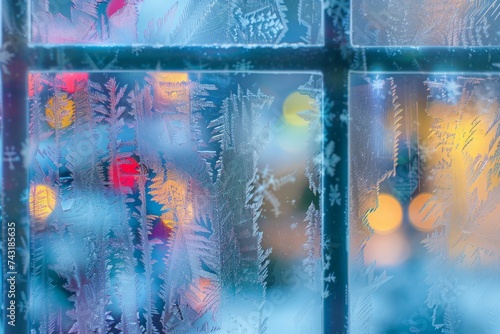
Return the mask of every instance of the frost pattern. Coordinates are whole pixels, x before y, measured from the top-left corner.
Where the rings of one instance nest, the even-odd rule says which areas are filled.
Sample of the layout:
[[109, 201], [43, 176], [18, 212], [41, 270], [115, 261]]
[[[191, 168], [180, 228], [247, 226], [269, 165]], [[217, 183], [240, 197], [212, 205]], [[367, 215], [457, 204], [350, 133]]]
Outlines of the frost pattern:
[[[350, 177], [350, 210], [349, 217], [350, 249], [350, 261], [354, 263], [349, 272], [350, 296], [350, 329], [354, 332], [373, 332], [372, 313], [374, 300], [373, 295], [374, 290], [389, 279], [384, 271], [376, 276], [373, 266], [365, 268], [363, 258], [364, 254], [363, 250], [372, 233], [366, 218], [369, 213], [375, 210], [378, 204], [377, 199], [381, 182], [394, 175], [397, 164], [397, 156], [401, 109], [398, 100], [394, 78], [389, 78], [382, 82], [376, 80], [369, 83], [368, 88], [360, 87], [351, 87], [350, 118], [350, 162], [351, 166]], [[367, 139], [373, 152], [366, 152], [366, 143]], [[380, 90], [383, 86], [388, 87], [388, 92]], [[367, 126], [370, 130], [367, 135], [366, 131]]]
[[135, 44], [158, 45], [265, 45], [288, 44], [319, 45], [323, 44], [322, 0], [260, 0], [246, 1], [196, 0], [174, 1], [147, 0], [142, 1], [102, 0], [75, 0], [71, 1], [51, 0], [41, 1], [32, 0], [31, 24], [32, 23], [31, 35], [33, 43], [66, 44]]
[[[263, 153], [272, 139], [269, 132], [270, 110], [276, 98], [254, 88], [251, 72], [243, 81], [239, 75], [192, 73], [64, 73], [31, 73], [29, 79], [30, 140], [29, 147], [30, 192], [29, 197], [31, 224], [31, 299], [30, 308], [32, 333], [149, 333], [233, 332], [263, 333], [280, 321], [266, 310], [266, 305], [274, 300], [266, 294], [269, 288], [268, 270], [274, 260], [270, 257], [272, 249], [264, 246], [264, 224], [273, 224], [281, 209], [290, 204], [280, 203], [279, 188], [290, 186], [299, 178], [307, 185], [305, 162], [295, 173], [274, 175], [263, 159]], [[312, 203], [308, 210], [295, 211], [294, 215], [302, 216], [307, 242], [299, 251], [309, 279], [299, 284], [300, 298], [308, 298], [308, 312], [297, 312], [298, 331], [309, 326], [307, 322], [321, 314], [323, 286], [321, 208]], [[304, 87], [294, 87], [314, 94], [315, 103], [321, 104], [318, 85], [309, 85], [322, 79], [314, 75]], [[309, 129], [319, 129], [319, 117], [310, 114]], [[319, 152], [317, 137], [311, 132], [313, 153]], [[321, 184], [315, 184], [313, 199], [318, 201]], [[264, 214], [266, 205], [273, 208], [272, 215]], [[265, 74], [269, 80], [276, 74]], [[290, 219], [288, 211], [282, 218]]]
[[[322, 127], [320, 110], [322, 95], [322, 84], [321, 79], [317, 79], [313, 76], [311, 76], [306, 84], [299, 86], [298, 91], [302, 94], [311, 97], [312, 101], [310, 109], [304, 111], [299, 114], [304, 120], [308, 121], [309, 131], [312, 137], [309, 140], [310, 150], [314, 154], [308, 158], [306, 166], [306, 175], [309, 180], [309, 187], [315, 194], [320, 191], [321, 181], [323, 158], [321, 151], [320, 146], [323, 141]], [[327, 151], [328, 157], [327, 156], [325, 166], [330, 165], [331, 167], [331, 160], [333, 157], [334, 161], [333, 166], [339, 161], [333, 153], [333, 148], [329, 151]]]
[[[498, 80], [472, 77], [458, 77], [454, 83], [454, 91], [458, 91], [456, 102], [450, 102], [449, 80], [427, 81], [432, 97], [429, 103], [428, 112], [433, 119], [432, 128], [440, 161], [433, 166], [434, 181], [436, 189], [434, 199], [438, 204], [431, 209], [430, 214], [439, 215], [436, 225], [436, 231], [427, 237], [424, 241], [426, 248], [437, 257], [429, 264], [429, 272], [442, 272], [443, 276], [439, 281], [435, 276], [430, 275], [427, 282], [430, 286], [427, 304], [433, 311], [433, 325], [445, 332], [462, 331], [468, 325], [463, 321], [469, 319], [459, 305], [466, 300], [488, 312], [498, 314], [496, 307], [500, 301], [498, 286], [491, 281], [499, 274], [496, 269], [500, 261], [498, 244], [494, 241], [500, 237], [498, 218], [500, 211], [500, 175], [499, 170], [500, 148], [500, 116], [497, 93], [499, 86]], [[483, 326], [489, 331], [500, 328], [500, 324], [496, 319]], [[491, 293], [491, 297], [481, 302], [476, 296]], [[478, 291], [473, 292], [464, 288], [468, 282]], [[472, 278], [470, 272], [463, 273], [465, 268], [474, 273]], [[446, 98], [436, 97], [444, 93]]]
[[[498, 306], [500, 302], [500, 286], [498, 282], [499, 249], [496, 240], [500, 237], [498, 223], [500, 196], [500, 131], [499, 94], [500, 82], [498, 77], [427, 74], [369, 75], [355, 73], [351, 76], [350, 99], [351, 134], [350, 211], [350, 268], [349, 272], [351, 313], [350, 330], [354, 332], [383, 333], [395, 328], [416, 333], [434, 332], [439, 333], [497, 332], [500, 327], [498, 320]], [[370, 214], [379, 208], [380, 193], [391, 194], [406, 213], [397, 231], [381, 233], [369, 220]], [[402, 307], [390, 297], [403, 292], [407, 293], [407, 307]], [[417, 211], [413, 207], [420, 195], [428, 195]], [[391, 219], [391, 212], [386, 211], [386, 220]]]
[[[370, 46], [423, 46], [427, 45], [438, 46], [491, 46], [500, 44], [499, 37], [496, 33], [500, 25], [500, 20], [498, 15], [499, 5], [497, 0], [474, 1], [462, 0], [419, 1], [405, 0], [401, 1], [395, 0], [354, 0], [353, 4], [352, 23], [352, 36], [354, 44]], [[413, 13], [420, 13], [418, 16]]]

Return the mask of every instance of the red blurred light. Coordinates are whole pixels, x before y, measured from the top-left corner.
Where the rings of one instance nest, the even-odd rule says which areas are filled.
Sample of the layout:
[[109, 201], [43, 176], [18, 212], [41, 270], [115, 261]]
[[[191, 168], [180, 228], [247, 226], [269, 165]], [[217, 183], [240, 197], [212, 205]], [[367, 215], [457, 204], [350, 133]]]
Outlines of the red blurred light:
[[126, 4], [125, 0], [111, 0], [106, 9], [106, 13], [108, 17], [110, 17], [125, 6]]
[[139, 173], [139, 166], [138, 162], [134, 159], [130, 157], [121, 158], [121, 157], [115, 160], [112, 164], [111, 169], [112, 171], [110, 176], [113, 187], [117, 189], [121, 189], [123, 192], [127, 192], [129, 190], [126, 188], [133, 188], [137, 177]]
[[63, 73], [65, 74], [60, 74], [56, 75], [57, 80], [62, 82], [62, 84], [59, 88], [65, 91], [70, 94], [73, 94], [76, 90], [76, 83], [80, 81], [88, 81], [89, 77], [89, 73]]

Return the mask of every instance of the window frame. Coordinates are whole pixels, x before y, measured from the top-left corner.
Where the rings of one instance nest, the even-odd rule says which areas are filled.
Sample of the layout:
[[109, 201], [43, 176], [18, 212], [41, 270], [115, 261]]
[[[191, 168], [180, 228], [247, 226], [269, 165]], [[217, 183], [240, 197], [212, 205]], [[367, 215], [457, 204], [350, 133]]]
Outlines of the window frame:
[[[3, 168], [2, 175], [2, 258], [7, 257], [7, 223], [15, 221], [17, 253], [16, 272], [23, 272], [23, 267], [29, 259], [29, 227], [26, 202], [28, 182], [27, 172], [22, 166], [21, 152], [26, 145], [28, 117], [26, 98], [28, 89], [27, 78], [28, 71], [59, 70], [81, 71], [88, 70], [170, 70], [175, 71], [198, 70], [223, 71], [240, 69], [247, 64], [254, 71], [297, 71], [322, 72], [324, 81], [324, 128], [323, 151], [329, 143], [334, 143], [333, 153], [341, 160], [333, 165], [335, 171], [334, 175], [323, 174], [323, 255], [328, 264], [325, 271], [325, 293], [323, 313], [323, 328], [325, 333], [346, 333], [348, 312], [347, 257], [348, 240], [347, 235], [347, 195], [348, 183], [347, 128], [348, 122], [347, 103], [349, 70], [359, 68], [355, 61], [360, 57], [370, 59], [370, 64], [377, 53], [353, 48], [349, 44], [349, 0], [328, 1], [324, 9], [324, 46], [279, 47], [261, 46], [252, 48], [239, 46], [229, 47], [155, 47], [149, 46], [138, 48], [134, 46], [101, 47], [89, 46], [45, 46], [30, 44], [28, 30], [30, 25], [28, 16], [29, 0], [18, 0], [14, 2], [3, 2], [2, 30], [3, 38], [2, 51], [8, 51], [13, 57], [2, 64], [2, 139]], [[5, 307], [2, 317], [4, 333], [29, 333], [29, 305], [17, 305], [16, 327], [8, 326]], [[28, 295], [28, 279], [18, 274], [16, 285], [16, 301], [20, 301], [21, 292]], [[5, 154], [12, 146], [20, 159], [14, 162], [16, 169], [11, 169]], [[340, 194], [340, 202], [330, 205], [329, 197], [335, 186]], [[8, 271], [7, 262], [3, 261], [3, 278]], [[9, 290], [5, 278], [2, 283], [4, 292]], [[8, 306], [9, 298], [4, 294], [3, 305]], [[141, 57], [141, 66], [136, 61], [137, 57]], [[327, 164], [330, 157], [324, 157]]]

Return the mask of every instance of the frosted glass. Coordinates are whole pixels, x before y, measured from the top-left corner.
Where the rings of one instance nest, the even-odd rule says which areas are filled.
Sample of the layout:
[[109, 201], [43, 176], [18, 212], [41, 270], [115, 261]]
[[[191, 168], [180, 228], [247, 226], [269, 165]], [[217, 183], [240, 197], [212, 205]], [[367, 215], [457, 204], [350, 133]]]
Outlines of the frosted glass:
[[478, 1], [460, 0], [352, 0], [352, 44], [359, 46], [495, 46], [500, 45], [500, 37], [497, 32], [500, 28], [500, 4], [495, 0], [484, 0]]
[[497, 333], [500, 329], [499, 313], [500, 297], [500, 183], [500, 78], [495, 75], [425, 73], [421, 74], [350, 73], [350, 139], [349, 296], [350, 330], [354, 333], [386, 333], [391, 332], [434, 333]]
[[135, 72], [77, 73], [32, 72], [29, 76], [29, 201], [31, 236], [31, 327], [35, 333], [72, 332], [106, 332], [117, 329], [126, 333], [189, 333], [193, 332], [272, 333], [321, 333], [323, 280], [320, 184], [321, 120], [322, 76], [314, 73], [278, 74], [274, 73]]
[[219, 0], [152, 0], [136, 1], [114, 0], [51, 0], [45, 1], [31, 0], [31, 42], [38, 44], [61, 44], [136, 45], [175, 46], [246, 45], [323, 45], [323, 21], [321, 0], [254, 0], [250, 1], [234, 0], [229, 1]]

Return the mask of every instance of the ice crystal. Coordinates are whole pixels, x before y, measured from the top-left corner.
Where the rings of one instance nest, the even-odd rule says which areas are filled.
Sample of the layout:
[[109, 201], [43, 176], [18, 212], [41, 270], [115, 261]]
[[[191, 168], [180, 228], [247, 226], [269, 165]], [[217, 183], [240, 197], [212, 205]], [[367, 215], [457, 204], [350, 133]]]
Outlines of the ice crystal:
[[341, 196], [339, 190], [338, 184], [334, 185], [336, 186], [330, 185], [330, 189], [329, 200], [331, 206], [338, 205], [342, 204], [341, 203]]
[[14, 54], [9, 51], [8, 48], [10, 46], [10, 42], [5, 42], [2, 46], [0, 50], [0, 65], [2, 69], [2, 71], [6, 74], [10, 74], [9, 69], [8, 71], [8, 66], [10, 62], [14, 56]]
[[233, 68], [237, 71], [248, 71], [254, 68], [254, 65], [250, 62], [252, 61], [247, 61], [244, 59], [242, 59], [235, 64]]
[[350, 4], [348, 0], [324, 0], [324, 3], [326, 10], [327, 15], [330, 16], [333, 21], [334, 27], [342, 27], [346, 28], [347, 19], [349, 15]]
[[253, 201], [260, 202], [264, 200], [269, 201], [272, 206], [272, 210], [276, 217], [280, 215], [280, 204], [279, 199], [272, 193], [278, 190], [287, 183], [291, 183], [295, 182], [295, 178], [293, 174], [286, 175], [278, 178], [274, 176], [267, 165], [261, 172], [257, 174], [255, 181], [254, 190], [254, 197]]
[[326, 174], [333, 177], [335, 174], [336, 165], [340, 162], [340, 157], [336, 154], [334, 153], [335, 147], [335, 143], [334, 141], [330, 141], [326, 146], [324, 154], [325, 155], [324, 159], [325, 161], [324, 165]]
[[19, 154], [16, 150], [15, 146], [6, 146], [3, 155], [4, 155], [3, 160], [8, 163], [8, 167], [11, 171], [15, 169], [15, 167], [14, 163], [20, 162], [21, 158]]

